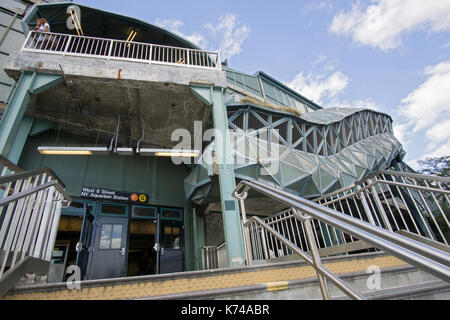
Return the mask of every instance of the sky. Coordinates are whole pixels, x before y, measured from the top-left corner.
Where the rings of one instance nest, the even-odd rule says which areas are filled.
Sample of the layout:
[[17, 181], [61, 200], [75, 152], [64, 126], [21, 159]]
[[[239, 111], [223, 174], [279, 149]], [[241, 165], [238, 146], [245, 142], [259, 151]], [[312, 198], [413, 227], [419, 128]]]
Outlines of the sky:
[[74, 0], [74, 2], [140, 19], [163, 27], [190, 40], [206, 50], [219, 51], [223, 61], [227, 59], [229, 67], [250, 74], [263, 71], [324, 107], [365, 107], [389, 114], [393, 119], [394, 133], [403, 144], [406, 151], [405, 161], [414, 168], [418, 168], [417, 161], [430, 157], [450, 155], [450, 0], [289, 0], [267, 1], [243, 0], [212, 1], [208, 0], [183, 1], [123, 0]]

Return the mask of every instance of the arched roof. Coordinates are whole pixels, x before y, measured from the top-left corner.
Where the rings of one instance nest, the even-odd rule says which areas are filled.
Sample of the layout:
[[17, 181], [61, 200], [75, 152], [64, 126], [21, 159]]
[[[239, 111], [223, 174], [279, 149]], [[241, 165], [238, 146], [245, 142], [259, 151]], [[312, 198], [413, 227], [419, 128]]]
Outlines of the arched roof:
[[137, 31], [134, 41], [148, 43], [170, 46], [196, 49], [200, 49], [198, 46], [178, 35], [163, 28], [138, 19], [115, 13], [86, 6], [71, 2], [58, 2], [60, 3], [41, 4], [37, 4], [31, 9], [22, 22], [22, 26], [26, 35], [29, 30], [33, 30], [36, 23], [36, 18], [46, 18], [49, 22], [52, 32], [68, 34], [77, 34], [76, 29], [70, 30], [67, 26], [67, 20], [71, 18], [67, 12], [67, 8], [74, 5], [80, 7], [81, 19], [81, 26], [85, 36], [97, 37], [121, 40], [127, 40], [128, 37], [132, 30]]

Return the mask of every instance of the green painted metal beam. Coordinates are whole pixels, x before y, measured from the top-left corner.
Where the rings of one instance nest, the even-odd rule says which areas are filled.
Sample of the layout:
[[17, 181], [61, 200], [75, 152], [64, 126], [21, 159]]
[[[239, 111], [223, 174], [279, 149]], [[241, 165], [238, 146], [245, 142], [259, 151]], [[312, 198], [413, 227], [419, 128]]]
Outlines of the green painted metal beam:
[[12, 95], [7, 108], [0, 122], [0, 154], [8, 158], [10, 154], [15, 158], [20, 157], [21, 150], [23, 146], [16, 146], [15, 144], [18, 133], [20, 135], [20, 139], [26, 138], [30, 132], [31, 127], [29, 121], [22, 122], [23, 117], [31, 97], [31, 94], [36, 94], [41, 93], [53, 86], [63, 81], [62, 76], [56, 75], [45, 75], [34, 72], [23, 72]]
[[55, 128], [55, 124], [45, 120], [30, 118], [32, 117], [23, 117], [23, 118], [15, 136], [10, 150], [7, 157], [13, 163], [17, 164], [21, 156], [24, 147], [28, 137], [34, 137], [41, 134], [46, 132]]
[[9, 160], [15, 164], [18, 164], [22, 151], [30, 132], [33, 125], [34, 119], [29, 117], [24, 117], [20, 125], [14, 138], [14, 142], [13, 142], [10, 150], [7, 157]]
[[211, 86], [191, 85], [190, 88], [191, 88], [191, 92], [204, 103], [209, 106], [212, 106], [213, 102], [212, 94], [213, 90], [213, 87]]
[[29, 90], [32, 86], [34, 77], [34, 73], [24, 72], [20, 78], [12, 95], [7, 108], [0, 122], [0, 154], [7, 157], [11, 149], [13, 140], [20, 125], [26, 108], [29, 102], [31, 94], [30, 94]]
[[[212, 106], [214, 127], [220, 134], [216, 137], [216, 157], [218, 164], [219, 181], [224, 231], [229, 264], [232, 267], [241, 267], [245, 265], [245, 256], [243, 236], [239, 210], [237, 200], [231, 196], [236, 187], [233, 160], [228, 133], [228, 120], [226, 108], [223, 98], [223, 88], [210, 86], [191, 85], [191, 91], [201, 100], [207, 105]], [[220, 137], [222, 141], [217, 141]]]
[[29, 134], [30, 137], [34, 137], [49, 131], [55, 128], [57, 126], [53, 123], [45, 120], [39, 119], [34, 119], [33, 125]]
[[63, 77], [59, 75], [55, 75], [39, 74], [35, 73], [35, 75], [34, 80], [30, 89], [30, 93], [34, 94], [38, 94], [43, 92], [52, 87], [60, 83], [62, 83], [63, 79]]

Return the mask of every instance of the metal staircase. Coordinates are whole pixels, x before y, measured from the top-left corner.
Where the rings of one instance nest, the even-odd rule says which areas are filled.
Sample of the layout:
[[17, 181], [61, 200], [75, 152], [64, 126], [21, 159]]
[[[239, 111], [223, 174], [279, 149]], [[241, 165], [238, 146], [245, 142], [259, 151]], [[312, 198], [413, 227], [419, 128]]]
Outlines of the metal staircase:
[[0, 164], [2, 168], [0, 180], [0, 214], [0, 297], [6, 294], [26, 274], [46, 275], [47, 274], [58, 227], [62, 206], [68, 205], [72, 199], [64, 192], [64, 185], [50, 169], [44, 169], [25, 171], [13, 164], [5, 158], [0, 156]]

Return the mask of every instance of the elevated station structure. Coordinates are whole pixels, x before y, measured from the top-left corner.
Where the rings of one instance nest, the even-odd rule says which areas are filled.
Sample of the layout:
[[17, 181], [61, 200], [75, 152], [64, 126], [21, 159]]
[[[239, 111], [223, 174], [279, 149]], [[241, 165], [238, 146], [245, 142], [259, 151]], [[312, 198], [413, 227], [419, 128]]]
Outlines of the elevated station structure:
[[[394, 203], [399, 212], [418, 199], [418, 195], [397, 193], [387, 200], [387, 189], [373, 190], [366, 200], [359, 195], [374, 186], [362, 185], [385, 170], [402, 174], [412, 171], [402, 160], [405, 152], [393, 133], [390, 115], [368, 109], [324, 108], [261, 71], [251, 75], [223, 66], [218, 52], [209, 52], [165, 29], [130, 17], [68, 2], [33, 5], [21, 22], [26, 37], [20, 50], [9, 55], [3, 66], [5, 73], [17, 83], [3, 110], [0, 126], [0, 150], [3, 166], [4, 199], [2, 203], [2, 274], [13, 271], [22, 258], [31, 257], [49, 262], [47, 283], [66, 282], [74, 265], [80, 272], [81, 280], [121, 278], [210, 269], [213, 257], [215, 266], [241, 268], [252, 264], [256, 256], [250, 247], [246, 222], [249, 217], [269, 219], [275, 213], [283, 212], [290, 207], [276, 197], [266, 197], [245, 187], [246, 208], [236, 192], [238, 184], [251, 181], [280, 192], [308, 200], [321, 201], [342, 193], [361, 205], [342, 207], [351, 210], [367, 210], [366, 221], [393, 231], [392, 225], [399, 219], [391, 210]], [[421, 206], [416, 206], [404, 227], [416, 225], [416, 233], [446, 243], [440, 228], [430, 228], [431, 215], [416, 224]], [[316, 224], [316, 230], [322, 246], [346, 245], [350, 238], [322, 231], [322, 224]], [[34, 32], [36, 19], [43, 17], [50, 21], [51, 33]], [[59, 205], [31, 207], [47, 196]], [[371, 248], [358, 243], [359, 251]], [[33, 181], [35, 173], [46, 174]], [[387, 219], [386, 211], [393, 215]]]

